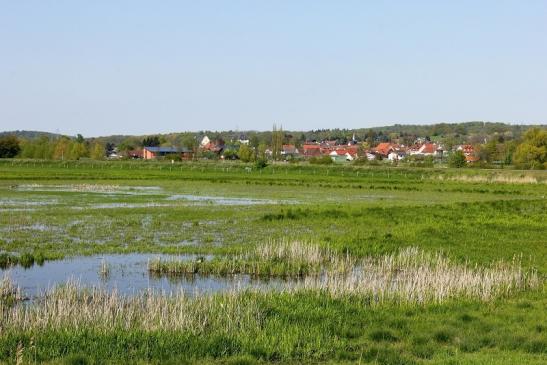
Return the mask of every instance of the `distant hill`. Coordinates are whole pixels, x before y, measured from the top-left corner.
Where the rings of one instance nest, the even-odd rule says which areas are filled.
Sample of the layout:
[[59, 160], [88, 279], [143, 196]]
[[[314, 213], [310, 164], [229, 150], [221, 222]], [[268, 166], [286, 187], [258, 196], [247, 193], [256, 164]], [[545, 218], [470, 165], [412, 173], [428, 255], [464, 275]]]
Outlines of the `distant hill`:
[[[461, 142], [468, 141], [481, 143], [489, 137], [502, 135], [510, 139], [518, 139], [527, 130], [534, 127], [547, 128], [545, 124], [530, 125], [472, 121], [472, 122], [424, 124], [396, 124], [388, 126], [349, 129], [343, 128], [308, 130], [284, 130], [287, 142], [319, 140], [348, 140], [354, 136], [360, 141], [365, 140], [372, 140], [377, 142], [386, 141], [392, 138], [405, 137], [409, 142], [415, 137], [428, 137], [436, 140], [444, 138], [450, 138]], [[205, 135], [214, 138], [218, 138], [228, 141], [235, 141], [241, 136], [248, 138], [254, 138], [267, 143], [271, 140], [271, 131], [239, 131], [226, 130], [222, 131], [199, 131], [159, 134], [154, 134], [160, 136], [161, 144], [170, 145], [181, 145], [183, 139], [189, 137], [199, 140]], [[129, 141], [136, 146], [147, 135], [111, 135], [107, 136], [85, 138], [91, 141], [95, 140], [100, 142], [118, 145], [124, 141]], [[44, 136], [51, 138], [59, 138], [61, 134], [37, 131], [18, 131], [0, 132], [0, 136], [7, 134], [12, 134], [25, 139], [34, 139]]]
[[20, 138], [29, 139], [35, 139], [40, 137], [45, 136], [49, 138], [56, 138], [61, 137], [61, 134], [57, 134], [48, 132], [36, 131], [17, 130], [15, 131], [8, 131], [0, 132], [0, 136], [7, 135], [14, 135]]

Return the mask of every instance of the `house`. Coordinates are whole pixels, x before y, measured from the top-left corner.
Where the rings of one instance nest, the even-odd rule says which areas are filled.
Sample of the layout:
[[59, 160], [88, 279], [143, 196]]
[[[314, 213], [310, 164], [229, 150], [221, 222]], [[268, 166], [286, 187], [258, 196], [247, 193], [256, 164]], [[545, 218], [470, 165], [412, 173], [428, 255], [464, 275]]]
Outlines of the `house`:
[[477, 162], [481, 159], [476, 155], [474, 147], [470, 144], [464, 144], [466, 145], [461, 145], [457, 147], [457, 150], [462, 152], [464, 155], [467, 163], [472, 163]]
[[396, 146], [388, 142], [385, 142], [378, 144], [373, 150], [374, 153], [382, 156], [383, 157], [388, 157], [391, 152], [394, 151]]
[[425, 156], [435, 156], [439, 157], [443, 155], [443, 151], [442, 147], [434, 143], [432, 143], [426, 142], [426, 143], [419, 145], [414, 146], [410, 148], [410, 155]]
[[461, 145], [457, 147], [457, 150], [462, 151], [464, 155], [473, 155], [475, 152], [475, 150], [473, 146], [469, 144], [464, 144], [466, 145]]
[[238, 139], [237, 139], [240, 144], [248, 145], [250, 142], [249, 138], [246, 135], [242, 134], [240, 135], [239, 135]]
[[[212, 141], [207, 138], [210, 141], [204, 145], [200, 145], [200, 147], [203, 151], [207, 151], [215, 153], [219, 155], [222, 153], [225, 147], [225, 141], [221, 139], [217, 139]], [[204, 140], [202, 140], [203, 144]]]
[[387, 160], [394, 161], [403, 160], [406, 156], [406, 150], [404, 149], [398, 149], [390, 152], [387, 157], [389, 159]]
[[307, 143], [303, 145], [303, 152], [304, 156], [309, 157], [317, 157], [321, 155], [321, 146], [318, 144], [316, 144]]
[[207, 145], [211, 142], [208, 136], [204, 136], [202, 139], [202, 141], [200, 143], [200, 147], [202, 147], [202, 148]]
[[357, 159], [357, 154], [352, 151], [350, 151], [346, 149], [337, 149], [329, 153], [329, 155], [332, 159], [334, 162], [349, 161], [353, 161], [356, 157]]
[[296, 147], [296, 146], [291, 144], [287, 144], [282, 146], [281, 155], [284, 156], [294, 156], [292, 157], [299, 155], [299, 151]]
[[183, 159], [191, 159], [193, 156], [193, 151], [186, 148], [166, 147], [143, 147], [143, 158], [147, 160], [154, 159], [160, 157], [164, 157], [167, 155], [179, 155]]
[[143, 149], [137, 149], [133, 150], [130, 150], [126, 152], [127, 157], [133, 159], [142, 159], [143, 157]]

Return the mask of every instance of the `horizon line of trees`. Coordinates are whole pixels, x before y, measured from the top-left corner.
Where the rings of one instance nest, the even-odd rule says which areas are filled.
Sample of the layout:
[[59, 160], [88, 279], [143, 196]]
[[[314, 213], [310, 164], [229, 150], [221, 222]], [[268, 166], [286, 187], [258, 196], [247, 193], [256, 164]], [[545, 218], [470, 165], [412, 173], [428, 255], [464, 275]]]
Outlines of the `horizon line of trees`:
[[[114, 147], [113, 143], [107, 142], [100, 138], [85, 139], [80, 133], [75, 137], [64, 136], [53, 138], [42, 136], [32, 139], [21, 139], [13, 135], [0, 135], [0, 158], [15, 158], [70, 160], [77, 160], [83, 158], [89, 158], [98, 160], [106, 158]], [[513, 164], [518, 167], [533, 169], [547, 169], [547, 128], [530, 128], [518, 139], [506, 133], [496, 133], [489, 137], [487, 141], [470, 141], [476, 148], [476, 153], [480, 160], [487, 163], [497, 162], [508, 165]], [[267, 158], [265, 152], [267, 148], [272, 148], [272, 159], [279, 159], [282, 145], [291, 144], [300, 147], [307, 137], [303, 134], [295, 136], [274, 125], [273, 130], [260, 138], [256, 135], [250, 136], [248, 144], [233, 143], [225, 150], [225, 158], [230, 159], [237, 158], [245, 162], [251, 162]], [[135, 137], [128, 137], [117, 146], [120, 152], [133, 150], [145, 146], [158, 146], [165, 145], [181, 147], [185, 147], [197, 153], [200, 140], [200, 134], [183, 133], [173, 138], [168, 138], [164, 135], [147, 136], [142, 139]], [[381, 141], [395, 141], [399, 143], [407, 136], [395, 135], [388, 135], [381, 132], [376, 133], [370, 129], [361, 144], [369, 148]], [[448, 136], [442, 136], [442, 141], [449, 150], [457, 144]], [[221, 135], [214, 135], [212, 139], [221, 139]], [[450, 165], [462, 165], [459, 161]], [[426, 140], [433, 139], [426, 136]]]

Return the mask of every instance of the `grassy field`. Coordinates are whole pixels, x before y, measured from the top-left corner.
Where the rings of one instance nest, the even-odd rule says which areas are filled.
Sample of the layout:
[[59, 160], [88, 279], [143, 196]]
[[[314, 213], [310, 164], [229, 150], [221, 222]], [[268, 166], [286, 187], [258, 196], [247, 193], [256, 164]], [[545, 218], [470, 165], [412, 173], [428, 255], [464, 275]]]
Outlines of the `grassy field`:
[[[213, 255], [213, 259], [196, 262], [151, 262], [149, 271], [167, 275], [193, 274], [230, 275], [234, 273], [301, 278], [305, 284], [284, 290], [264, 292], [242, 291], [196, 297], [152, 295], [129, 299], [76, 286], [54, 289], [42, 300], [25, 306], [15, 304], [13, 290], [3, 284], [1, 306], [0, 361], [47, 362], [202, 363], [317, 363], [438, 364], [539, 364], [547, 362], [547, 300], [544, 283], [547, 267], [547, 172], [432, 169], [278, 164], [258, 170], [251, 165], [227, 163], [57, 162], [0, 160], [0, 266], [25, 265], [81, 254], [138, 252]], [[356, 275], [356, 270], [372, 275]]]

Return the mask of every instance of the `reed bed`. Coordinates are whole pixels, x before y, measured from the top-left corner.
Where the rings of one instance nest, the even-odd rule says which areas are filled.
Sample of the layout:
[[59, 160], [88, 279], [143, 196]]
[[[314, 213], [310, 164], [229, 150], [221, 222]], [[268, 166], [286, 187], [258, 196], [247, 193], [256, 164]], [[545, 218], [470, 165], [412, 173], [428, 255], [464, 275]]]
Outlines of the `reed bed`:
[[484, 266], [472, 266], [467, 263], [457, 263], [441, 253], [430, 253], [414, 247], [404, 248], [393, 254], [358, 259], [349, 255], [341, 256], [327, 249], [315, 245], [296, 242], [269, 243], [258, 247], [249, 254], [232, 257], [218, 257], [208, 261], [203, 258], [191, 261], [155, 259], [149, 262], [149, 269], [152, 273], [169, 275], [198, 273], [219, 275], [246, 274], [258, 276], [273, 276], [299, 279], [288, 283], [285, 289], [290, 291], [309, 290], [329, 293], [334, 296], [355, 295], [370, 297], [375, 302], [391, 301], [424, 303], [429, 302], [440, 303], [452, 298], [463, 297], [485, 301], [517, 291], [540, 286], [540, 280], [536, 271], [523, 271], [520, 260], [515, 258], [510, 262], [499, 262]]
[[108, 291], [96, 287], [90, 288], [81, 287], [78, 282], [72, 281], [62, 286], [49, 289], [31, 305], [10, 307], [0, 303], [1, 320], [0, 329], [15, 329], [19, 331], [34, 330], [45, 330], [69, 328], [85, 328], [104, 331], [140, 329], [150, 331], [163, 330], [186, 331], [192, 334], [199, 334], [211, 327], [223, 329], [228, 333], [253, 329], [260, 321], [260, 312], [255, 303], [248, 300], [235, 291], [218, 295], [188, 297], [183, 292], [166, 294], [146, 291], [134, 296], [122, 296], [116, 291]]
[[330, 250], [321, 248], [319, 246], [297, 241], [288, 242], [284, 241], [279, 243], [273, 242], [258, 246], [248, 253], [224, 257], [216, 257], [210, 260], [200, 258], [193, 260], [164, 259], [156, 258], [150, 261], [148, 267], [149, 271], [156, 274], [178, 275], [183, 274], [202, 274], [223, 275], [246, 274], [259, 277], [285, 277], [300, 278], [310, 275], [320, 275], [325, 269], [338, 272], [349, 272], [355, 263], [349, 256], [341, 257]]
[[[471, 299], [485, 302], [520, 291], [541, 287], [542, 281], [536, 272], [523, 272], [519, 260], [495, 263], [487, 267], [472, 267], [468, 265], [455, 263], [444, 255], [428, 253], [415, 248], [407, 248], [396, 253], [379, 257], [369, 257], [355, 262], [353, 269], [347, 272], [323, 270], [322, 275], [308, 275], [302, 280], [287, 283], [279, 292], [235, 289], [220, 294], [187, 296], [184, 292], [170, 293], [144, 291], [132, 296], [124, 296], [115, 291], [108, 291], [98, 288], [83, 288], [75, 281], [48, 290], [30, 305], [13, 305], [0, 300], [0, 331], [31, 331], [79, 328], [109, 332], [114, 330], [183, 331], [196, 335], [215, 329], [229, 335], [236, 332], [259, 333], [266, 309], [257, 304], [275, 295], [316, 295], [334, 298], [352, 298], [374, 306], [396, 304], [422, 305], [429, 303], [443, 303], [453, 299]], [[276, 249], [270, 247], [260, 249], [264, 258], [289, 257], [303, 259], [302, 252], [290, 245]], [[316, 253], [309, 256], [310, 262], [324, 263], [323, 253], [316, 247], [300, 249]], [[19, 292], [8, 279], [4, 278], [2, 282], [2, 295]]]
[[485, 267], [481, 267], [455, 263], [451, 259], [440, 253], [429, 253], [413, 247], [403, 249], [396, 253], [375, 258], [364, 258], [348, 275], [342, 275], [328, 271], [321, 277], [308, 277], [303, 281], [294, 286], [291, 290], [318, 290], [335, 296], [358, 295], [369, 297], [375, 303], [395, 302], [414, 303], [441, 303], [454, 298], [463, 298], [487, 301], [519, 291], [540, 287], [541, 281], [536, 271], [523, 272], [520, 260], [515, 258], [512, 262], [498, 262]]
[[536, 176], [526, 175], [522, 175], [518, 176], [506, 174], [498, 174], [488, 175], [483, 174], [479, 175], [456, 175], [450, 176], [438, 175], [435, 179], [443, 181], [445, 180], [450, 181], [464, 182], [498, 184], [498, 183], [507, 184], [547, 184], [547, 180], [539, 180]]
[[10, 306], [24, 299], [24, 298], [19, 287], [14, 284], [9, 274], [5, 274], [0, 281], [0, 305], [6, 305]]

